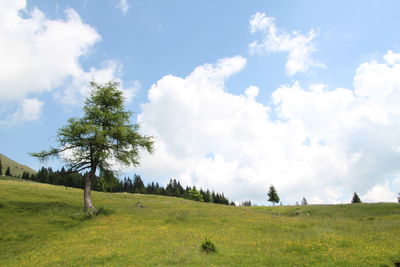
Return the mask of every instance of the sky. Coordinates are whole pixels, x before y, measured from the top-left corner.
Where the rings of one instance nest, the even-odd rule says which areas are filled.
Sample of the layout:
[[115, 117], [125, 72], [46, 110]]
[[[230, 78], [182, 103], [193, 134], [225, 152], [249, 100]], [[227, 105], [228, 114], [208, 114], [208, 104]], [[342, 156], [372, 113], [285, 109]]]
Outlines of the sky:
[[[394, 202], [400, 190], [400, 26], [400, 1], [314, 1], [261, 1], [109, 0], [100, 1], [90, 0], [1, 0], [0, 7], [0, 152], [19, 162], [37, 169], [43, 165], [28, 154], [55, 145], [57, 130], [67, 123], [68, 118], [81, 116], [83, 101], [89, 94], [89, 81], [107, 82], [111, 80], [118, 81], [125, 97], [127, 110], [134, 112], [133, 120], [141, 124], [141, 133], [155, 137], [155, 150], [153, 154], [141, 153], [141, 166], [133, 168], [117, 168], [124, 175], [140, 174], [145, 182], [156, 181], [164, 185], [173, 177], [183, 184], [214, 190], [237, 202], [249, 200], [260, 205], [267, 205], [267, 191], [270, 184], [275, 186], [283, 204], [293, 204], [305, 197], [310, 204], [348, 203], [356, 191], [363, 202]], [[63, 165], [60, 161], [52, 161], [45, 166], [57, 168]]]

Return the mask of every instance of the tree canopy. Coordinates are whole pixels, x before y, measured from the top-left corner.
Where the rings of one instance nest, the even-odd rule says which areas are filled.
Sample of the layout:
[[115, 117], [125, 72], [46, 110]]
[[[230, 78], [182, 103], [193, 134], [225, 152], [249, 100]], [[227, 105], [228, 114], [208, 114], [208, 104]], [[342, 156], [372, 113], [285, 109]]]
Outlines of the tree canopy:
[[272, 204], [279, 203], [280, 199], [274, 186], [272, 184], [269, 188], [268, 194], [267, 194], [269, 198], [268, 197], [268, 201], [272, 203]]
[[356, 192], [354, 192], [354, 193], [351, 203], [362, 203], [361, 200]]
[[82, 118], [73, 118], [69, 119], [67, 125], [59, 129], [57, 133], [57, 147], [52, 147], [48, 150], [37, 153], [30, 154], [40, 159], [45, 160], [51, 157], [60, 157], [67, 163], [67, 167], [75, 172], [87, 171], [88, 173], [85, 180], [84, 201], [85, 210], [91, 209], [95, 209], [91, 202], [90, 195], [90, 191], [97, 171], [102, 177], [113, 177], [114, 170], [111, 163], [117, 163], [126, 166], [138, 166], [140, 157], [139, 152], [140, 148], [144, 148], [149, 152], [153, 152], [153, 140], [151, 136], [143, 136], [138, 132], [140, 125], [131, 123], [132, 113], [124, 109], [124, 99], [122, 93], [118, 88], [119, 84], [116, 82], [110, 82], [103, 84], [99, 84], [95, 82], [90, 83], [91, 91], [90, 96], [85, 100], [83, 110], [84, 114]]

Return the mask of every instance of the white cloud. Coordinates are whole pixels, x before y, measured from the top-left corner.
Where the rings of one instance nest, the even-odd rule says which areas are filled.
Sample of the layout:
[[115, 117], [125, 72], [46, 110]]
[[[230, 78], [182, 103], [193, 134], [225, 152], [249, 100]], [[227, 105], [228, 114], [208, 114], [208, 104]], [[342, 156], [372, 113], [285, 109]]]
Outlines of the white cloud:
[[399, 191], [400, 194], [400, 177], [397, 177], [393, 182], [394, 188], [395, 186], [396, 191]]
[[[354, 191], [364, 194], [372, 201], [372, 189], [378, 184], [384, 184], [400, 172], [399, 164], [400, 156], [396, 149], [400, 144], [400, 118], [397, 114], [400, 107], [386, 105], [388, 98], [397, 97], [396, 93], [400, 88], [395, 82], [400, 73], [399, 66], [373, 62], [362, 64], [357, 71], [354, 81], [354, 90], [340, 88], [329, 90], [327, 86], [319, 84], [304, 88], [297, 82], [278, 88], [272, 95], [273, 105], [264, 105], [254, 100], [260, 89], [251, 86], [238, 95], [225, 91], [225, 80], [245, 67], [246, 60], [240, 56], [221, 60], [213, 65], [207, 64], [196, 68], [189, 76], [182, 78], [170, 75], [164, 77], [151, 87], [148, 93], [148, 102], [142, 105], [142, 112], [138, 118], [142, 122], [143, 132], [155, 136], [156, 152], [152, 155], [143, 154], [142, 165], [138, 171], [150, 179], [167, 179], [174, 177], [185, 183], [214, 189], [237, 201], [250, 200], [265, 204], [267, 187], [271, 184], [275, 185], [285, 202], [293, 204], [304, 196], [311, 203], [332, 203], [349, 202]], [[378, 97], [365, 81], [371, 79], [371, 75], [383, 85], [380, 90], [387, 92], [386, 98]], [[381, 72], [376, 73], [377, 68], [382, 68]], [[376, 194], [376, 200], [383, 194]]]
[[123, 14], [126, 14], [128, 11], [130, 7], [129, 2], [128, 4], [128, 0], [119, 0], [116, 6], [116, 8], [120, 10]]
[[[94, 79], [100, 81], [118, 80], [123, 86], [121, 75], [122, 65], [115, 60], [106, 61], [101, 68], [91, 68], [87, 71], [83, 69], [79, 61], [83, 56], [90, 54], [90, 50], [101, 38], [95, 29], [82, 21], [78, 13], [72, 9], [65, 10], [66, 19], [49, 19], [43, 12], [36, 8], [31, 11], [26, 10], [26, 0], [3, 0], [0, 5], [0, 103], [15, 103], [25, 98], [55, 90], [55, 94], [62, 103], [78, 103], [87, 93], [87, 83]], [[133, 86], [121, 87], [129, 101], [138, 87], [137, 83], [132, 83]]]
[[390, 65], [392, 65], [400, 63], [400, 54], [397, 54], [390, 50], [389, 50], [387, 54], [384, 56], [384, 60]]
[[89, 85], [90, 81], [95, 81], [99, 83], [104, 83], [112, 80], [116, 81], [120, 83], [120, 88], [124, 94], [125, 98], [128, 104], [133, 98], [140, 87], [140, 83], [137, 81], [130, 82], [126, 87], [123, 81], [120, 77], [122, 70], [122, 64], [115, 60], [110, 60], [105, 62], [104, 61], [102, 68], [98, 69], [94, 68], [91, 68], [87, 71], [80, 70], [80, 72], [68, 83], [67, 83], [63, 89], [55, 93], [55, 97], [61, 102], [65, 104], [72, 105], [76, 105], [81, 103], [81, 100], [89, 95], [90, 89]]
[[13, 117], [18, 120], [30, 121], [39, 119], [42, 111], [43, 103], [43, 102], [37, 99], [24, 99], [22, 102], [20, 109], [18, 109], [16, 113], [14, 113]]
[[249, 86], [245, 91], [245, 95], [250, 98], [254, 98], [253, 99], [258, 96], [259, 92], [259, 88], [255, 86]]
[[52, 90], [54, 88], [62, 85], [69, 76], [78, 76], [82, 69], [78, 62], [79, 57], [87, 53], [90, 47], [100, 39], [98, 33], [88, 25], [84, 24], [77, 13], [72, 9], [66, 9], [66, 20], [55, 20], [47, 19], [44, 13], [37, 9], [30, 12], [28, 18], [23, 18], [19, 12], [25, 9], [26, 1], [19, 1], [21, 5], [12, 5], [13, 0], [6, 0], [5, 9], [0, 10], [0, 34], [0, 100], [7, 101], [22, 98], [29, 94]]
[[41, 101], [37, 99], [33, 98], [28, 98], [22, 100], [20, 105], [16, 111], [7, 118], [0, 122], [0, 126], [3, 127], [10, 127], [26, 122], [38, 120], [41, 116], [42, 110], [44, 103]]
[[390, 190], [389, 185], [389, 183], [386, 183], [382, 185], [377, 185], [371, 188], [366, 194], [361, 197], [362, 202], [395, 202], [396, 200], [396, 194]]
[[262, 32], [264, 35], [261, 41], [255, 41], [250, 44], [249, 47], [251, 53], [276, 52], [287, 52], [288, 54], [287, 61], [285, 66], [287, 74], [291, 76], [299, 72], [303, 72], [314, 66], [322, 67], [323, 65], [312, 60], [310, 54], [316, 50], [312, 42], [317, 35], [316, 31], [313, 29], [309, 31], [307, 35], [303, 35], [299, 32], [295, 31], [291, 33], [287, 33], [282, 30], [278, 30], [275, 23], [275, 19], [271, 17], [267, 17], [264, 13], [257, 13], [251, 17], [249, 21], [250, 31], [253, 34], [257, 32]]

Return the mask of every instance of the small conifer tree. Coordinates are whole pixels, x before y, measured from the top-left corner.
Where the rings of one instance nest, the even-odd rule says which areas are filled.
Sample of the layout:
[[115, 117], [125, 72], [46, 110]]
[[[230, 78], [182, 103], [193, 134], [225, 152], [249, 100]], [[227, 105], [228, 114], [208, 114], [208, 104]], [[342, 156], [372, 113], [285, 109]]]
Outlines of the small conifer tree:
[[301, 205], [308, 205], [308, 203], [305, 197], [304, 196], [301, 202]]
[[251, 208], [252, 204], [250, 200], [247, 201], [243, 201], [241, 205], [242, 206], [250, 206]]
[[2, 163], [0, 158], [0, 177], [3, 173], [2, 172]]
[[274, 205], [277, 203], [279, 203], [280, 199], [278, 195], [276, 190], [272, 184], [269, 188], [268, 197], [269, 197], [268, 200], [270, 202]]
[[11, 176], [10, 168], [8, 166], [7, 169], [5, 173], [6, 176]]
[[356, 203], [362, 203], [361, 200], [356, 192], [355, 191], [351, 202], [351, 203], [355, 204]]

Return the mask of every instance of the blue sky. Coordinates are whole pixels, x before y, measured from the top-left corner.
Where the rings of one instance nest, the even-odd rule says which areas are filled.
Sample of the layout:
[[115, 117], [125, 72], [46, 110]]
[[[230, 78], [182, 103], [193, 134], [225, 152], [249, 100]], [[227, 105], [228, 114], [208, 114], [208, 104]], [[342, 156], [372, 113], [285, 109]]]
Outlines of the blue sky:
[[[92, 79], [103, 81], [111, 79], [120, 81], [127, 100], [127, 109], [135, 112], [142, 124], [142, 132], [156, 137], [156, 152], [151, 156], [144, 154], [141, 168], [120, 170], [125, 174], [140, 173], [146, 182], [155, 180], [163, 184], [173, 177], [184, 183], [221, 191], [235, 201], [251, 200], [260, 204], [266, 204], [266, 189], [271, 184], [275, 185], [284, 203], [293, 204], [304, 196], [312, 203], [337, 203], [349, 201], [356, 190], [364, 201], [395, 201], [395, 196], [400, 190], [400, 109], [396, 104], [400, 94], [400, 22], [398, 1], [244, 1], [148, 1], [141, 0], [71, 1], [5, 0], [0, 5], [0, 104], [0, 152], [35, 169], [41, 164], [27, 154], [54, 145], [56, 132], [70, 117], [79, 116], [82, 103], [88, 92], [87, 83]], [[60, 162], [51, 162], [51, 166], [60, 166]]]

